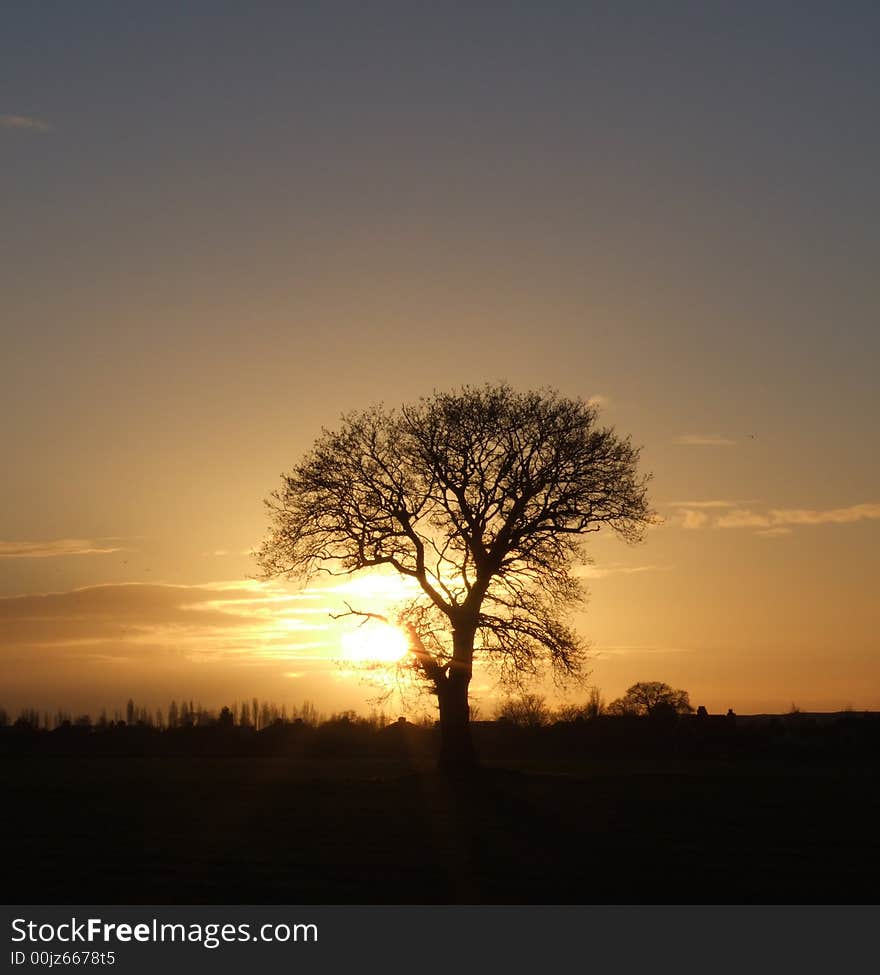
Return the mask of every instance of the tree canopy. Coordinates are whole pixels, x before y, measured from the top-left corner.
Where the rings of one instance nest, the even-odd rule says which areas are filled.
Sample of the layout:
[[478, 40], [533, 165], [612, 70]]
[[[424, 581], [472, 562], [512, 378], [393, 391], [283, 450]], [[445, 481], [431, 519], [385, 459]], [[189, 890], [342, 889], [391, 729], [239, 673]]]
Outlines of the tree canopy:
[[563, 678], [576, 678], [584, 673], [585, 646], [568, 621], [586, 594], [575, 567], [586, 560], [585, 537], [605, 527], [630, 543], [639, 540], [653, 516], [646, 498], [647, 477], [638, 472], [639, 449], [598, 421], [598, 407], [581, 399], [566, 398], [552, 390], [520, 392], [504, 383], [434, 393], [393, 410], [380, 406], [345, 414], [336, 430], [324, 429], [306, 456], [282, 477], [282, 486], [267, 499], [272, 528], [257, 555], [267, 577], [303, 578], [320, 571], [343, 575], [385, 566], [415, 581], [420, 596], [403, 610], [400, 622], [410, 633], [413, 668], [438, 696], [445, 742], [459, 739], [458, 753], [467, 753], [467, 693], [475, 652], [497, 663], [501, 679], [515, 683], [538, 673], [545, 662]]
[[654, 681], [639, 682], [629, 687], [623, 697], [612, 702], [608, 707], [609, 713], [615, 714], [654, 717], [665, 715], [688, 714], [692, 712], [688, 692], [674, 689], [666, 683]]

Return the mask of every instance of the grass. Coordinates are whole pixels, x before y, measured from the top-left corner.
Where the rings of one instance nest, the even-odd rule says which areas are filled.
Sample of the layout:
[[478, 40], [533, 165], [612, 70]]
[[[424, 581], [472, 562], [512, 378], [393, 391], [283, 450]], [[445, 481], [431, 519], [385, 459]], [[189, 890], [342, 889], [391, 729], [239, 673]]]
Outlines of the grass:
[[794, 766], [776, 762], [588, 760], [533, 761], [490, 766], [476, 782], [456, 783], [396, 760], [291, 760], [283, 758], [120, 758], [40, 756], [4, 758], [2, 767], [6, 789], [3, 863], [7, 864], [7, 898], [14, 903], [823, 903], [873, 901], [876, 897], [880, 780], [871, 764]]

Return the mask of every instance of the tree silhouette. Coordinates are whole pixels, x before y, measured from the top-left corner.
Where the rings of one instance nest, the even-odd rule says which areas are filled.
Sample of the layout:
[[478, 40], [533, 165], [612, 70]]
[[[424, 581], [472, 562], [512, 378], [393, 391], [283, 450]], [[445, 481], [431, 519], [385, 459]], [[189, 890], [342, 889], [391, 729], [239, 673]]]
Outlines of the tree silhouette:
[[496, 713], [497, 718], [508, 721], [520, 727], [533, 728], [543, 727], [549, 723], [551, 715], [544, 696], [539, 694], [524, 692], [517, 696], [509, 698], [500, 704]]
[[433, 394], [392, 411], [380, 406], [344, 415], [337, 430], [324, 430], [307, 455], [282, 480], [282, 487], [267, 499], [273, 525], [257, 556], [266, 577], [306, 578], [315, 571], [344, 574], [386, 566], [417, 583], [420, 596], [407, 606], [398, 621], [410, 633], [411, 665], [439, 700], [442, 763], [472, 764], [468, 695], [475, 652], [496, 663], [501, 679], [520, 685], [547, 663], [564, 679], [582, 676], [584, 646], [565, 620], [586, 594], [573, 566], [586, 560], [583, 540], [604, 526], [628, 541], [637, 541], [652, 518], [646, 499], [646, 478], [637, 472], [639, 450], [609, 427], [599, 426], [596, 406], [549, 390], [518, 392], [503, 383]]
[[608, 711], [613, 714], [627, 714], [651, 717], [664, 715], [687, 714], [693, 711], [687, 691], [674, 689], [669, 685], [662, 682], [651, 681], [637, 683], [628, 688], [624, 696], [609, 704]]

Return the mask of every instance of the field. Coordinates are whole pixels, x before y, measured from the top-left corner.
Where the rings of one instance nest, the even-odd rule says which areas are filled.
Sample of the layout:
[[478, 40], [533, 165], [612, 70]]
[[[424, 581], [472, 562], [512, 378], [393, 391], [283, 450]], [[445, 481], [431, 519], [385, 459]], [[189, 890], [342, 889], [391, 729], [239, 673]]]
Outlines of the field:
[[689, 759], [536, 760], [490, 765], [477, 778], [455, 781], [398, 759], [292, 759], [288, 757], [98, 756], [8, 755], [3, 757], [6, 899], [18, 903], [810, 903], [875, 902], [877, 895], [880, 779], [874, 762]]

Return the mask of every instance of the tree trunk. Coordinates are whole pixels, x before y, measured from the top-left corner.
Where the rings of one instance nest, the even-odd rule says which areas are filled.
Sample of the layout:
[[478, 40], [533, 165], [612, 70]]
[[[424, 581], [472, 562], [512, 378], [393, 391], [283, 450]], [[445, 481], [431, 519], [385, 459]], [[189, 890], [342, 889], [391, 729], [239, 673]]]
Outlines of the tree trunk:
[[441, 740], [440, 765], [446, 770], [467, 769], [475, 767], [476, 759], [471, 735], [468, 691], [471, 678], [475, 626], [463, 626], [453, 630], [453, 660], [447, 674], [437, 688], [440, 717]]
[[470, 680], [470, 673], [451, 668], [438, 691], [441, 739], [440, 764], [443, 768], [451, 770], [472, 768], [476, 763], [469, 721], [468, 689]]

